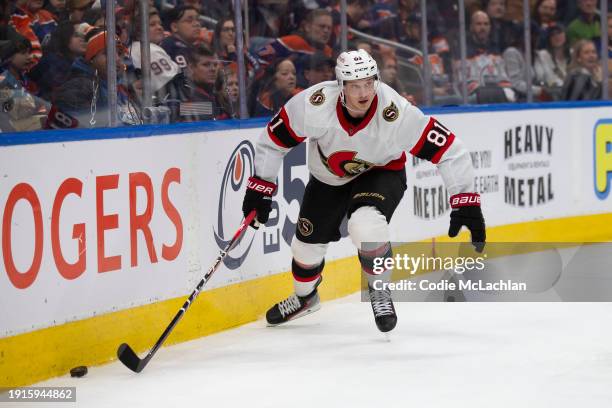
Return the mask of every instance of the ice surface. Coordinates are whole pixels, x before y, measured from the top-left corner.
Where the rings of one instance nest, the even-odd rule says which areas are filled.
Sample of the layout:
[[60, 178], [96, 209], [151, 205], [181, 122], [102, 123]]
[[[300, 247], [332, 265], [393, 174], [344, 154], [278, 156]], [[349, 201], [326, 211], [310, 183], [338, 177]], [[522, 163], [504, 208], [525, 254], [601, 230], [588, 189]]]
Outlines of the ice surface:
[[[387, 339], [375, 327], [369, 303], [360, 302], [359, 294], [338, 300], [324, 303], [320, 311], [282, 326], [270, 328], [261, 320], [224, 333], [161, 349], [142, 373], [134, 374], [118, 362], [90, 369], [86, 377], [77, 379], [66, 376], [40, 383], [36, 386], [76, 386], [78, 407], [305, 407], [309, 408], [330, 407], [496, 407], [573, 407], [595, 408], [612, 407], [612, 303], [396, 303], [399, 324]], [[46, 402], [45, 406], [68, 407], [67, 403], [55, 404]]]

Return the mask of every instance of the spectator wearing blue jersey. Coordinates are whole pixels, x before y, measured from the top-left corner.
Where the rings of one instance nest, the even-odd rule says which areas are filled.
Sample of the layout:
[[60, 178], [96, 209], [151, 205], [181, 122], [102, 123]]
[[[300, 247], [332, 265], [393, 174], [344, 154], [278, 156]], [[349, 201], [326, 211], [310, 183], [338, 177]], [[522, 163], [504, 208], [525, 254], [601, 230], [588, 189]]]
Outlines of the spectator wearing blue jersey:
[[165, 19], [169, 29], [172, 33], [172, 35], [164, 39], [160, 45], [179, 66], [183, 71], [187, 66], [187, 59], [191, 49], [195, 47], [200, 37], [201, 26], [200, 19], [200, 15], [197, 9], [191, 6], [179, 6], [167, 12]]

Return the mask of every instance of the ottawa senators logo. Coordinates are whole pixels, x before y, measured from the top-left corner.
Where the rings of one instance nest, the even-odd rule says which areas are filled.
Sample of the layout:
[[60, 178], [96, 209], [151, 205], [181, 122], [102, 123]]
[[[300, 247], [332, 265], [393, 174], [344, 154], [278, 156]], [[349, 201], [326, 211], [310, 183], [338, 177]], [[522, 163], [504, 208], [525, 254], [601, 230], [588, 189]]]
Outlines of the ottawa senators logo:
[[306, 237], [311, 235], [314, 229], [314, 227], [311, 221], [305, 218], [299, 218], [298, 221], [298, 229], [302, 236]]
[[341, 178], [353, 177], [363, 173], [375, 166], [374, 164], [367, 162], [356, 157], [358, 152], [348, 151], [342, 151], [336, 152], [327, 157], [323, 153], [319, 145], [317, 146], [320, 157], [324, 165], [333, 174]]
[[323, 92], [323, 89], [321, 88], [311, 95], [309, 100], [312, 105], [317, 106], [322, 105], [325, 101], [325, 96]]
[[384, 119], [388, 122], [392, 122], [396, 120], [399, 116], [399, 111], [397, 107], [394, 103], [393, 101], [389, 106], [385, 107], [382, 114]]

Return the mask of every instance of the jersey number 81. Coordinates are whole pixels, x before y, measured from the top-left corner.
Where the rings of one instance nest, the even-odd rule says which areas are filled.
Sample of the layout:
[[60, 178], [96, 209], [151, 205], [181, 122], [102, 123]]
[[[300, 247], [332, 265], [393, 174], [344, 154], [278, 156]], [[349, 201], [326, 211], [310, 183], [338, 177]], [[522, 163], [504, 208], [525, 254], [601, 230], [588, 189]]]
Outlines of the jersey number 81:
[[[447, 141], [447, 137], [452, 133], [440, 123], [438, 121], [434, 121], [434, 127], [428, 132], [427, 136], [427, 140], [432, 143], [440, 147], [444, 146]], [[443, 132], [444, 134], [440, 133]]]
[[410, 153], [419, 158], [430, 161], [435, 164], [437, 164], [441, 157], [452, 143], [454, 139], [454, 134], [434, 118], [430, 118], [429, 122], [425, 128], [419, 140], [416, 144], [410, 151]]

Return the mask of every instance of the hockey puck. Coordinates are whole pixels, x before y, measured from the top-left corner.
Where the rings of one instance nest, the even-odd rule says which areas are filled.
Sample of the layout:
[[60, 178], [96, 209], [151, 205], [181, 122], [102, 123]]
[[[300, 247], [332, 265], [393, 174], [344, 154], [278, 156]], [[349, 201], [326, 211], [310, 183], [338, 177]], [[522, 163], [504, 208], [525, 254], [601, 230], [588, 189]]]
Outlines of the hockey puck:
[[71, 369], [70, 372], [71, 377], [82, 377], [86, 375], [88, 371], [87, 367], [85, 366], [79, 366]]

